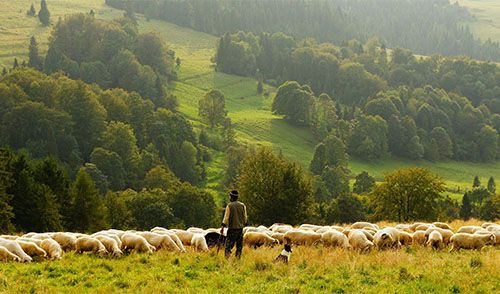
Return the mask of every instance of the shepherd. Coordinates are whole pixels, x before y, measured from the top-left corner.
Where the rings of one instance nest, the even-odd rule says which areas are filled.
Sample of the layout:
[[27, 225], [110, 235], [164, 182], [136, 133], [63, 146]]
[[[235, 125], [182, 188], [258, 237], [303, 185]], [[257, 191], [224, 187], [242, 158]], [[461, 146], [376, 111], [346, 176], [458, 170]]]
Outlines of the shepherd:
[[226, 237], [225, 256], [228, 259], [231, 255], [232, 248], [236, 245], [236, 258], [240, 260], [243, 246], [243, 228], [247, 225], [248, 221], [246, 206], [242, 202], [238, 201], [238, 191], [234, 190], [230, 192], [230, 203], [226, 207], [224, 217], [222, 222], [221, 235], [223, 234], [224, 226], [228, 228]]

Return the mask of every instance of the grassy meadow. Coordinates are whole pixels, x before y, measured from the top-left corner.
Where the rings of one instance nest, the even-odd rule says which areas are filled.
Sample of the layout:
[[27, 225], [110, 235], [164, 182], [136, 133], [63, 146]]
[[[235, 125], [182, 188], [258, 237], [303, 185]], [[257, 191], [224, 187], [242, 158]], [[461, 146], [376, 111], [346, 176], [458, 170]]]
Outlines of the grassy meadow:
[[[236, 128], [238, 141], [245, 143], [268, 146], [307, 167], [313, 155], [314, 147], [317, 143], [307, 129], [290, 125], [271, 112], [271, 103], [276, 89], [265, 85], [265, 91], [270, 95], [257, 95], [256, 91], [257, 83], [255, 79], [215, 72], [211, 59], [214, 55], [217, 37], [158, 20], [147, 21], [139, 15], [140, 31], [156, 30], [164, 36], [168, 44], [181, 59], [182, 63], [178, 70], [179, 80], [170, 85], [172, 93], [177, 96], [180, 103], [179, 110], [191, 120], [197, 129], [202, 125], [197, 114], [198, 101], [209, 89], [216, 88], [225, 94], [228, 114]], [[462, 162], [440, 162], [416, 161], [395, 158], [391, 158], [371, 163], [352, 159], [349, 166], [353, 176], [365, 169], [379, 181], [385, 174], [399, 168], [414, 166], [426, 167], [443, 178], [447, 183], [448, 188], [456, 197], [460, 197], [462, 191], [470, 187], [474, 176], [478, 175], [485, 184], [490, 175], [500, 179], [500, 162], [483, 164]], [[51, 28], [42, 28], [37, 18], [28, 17], [25, 13], [33, 1], [23, 0], [0, 0], [0, 14], [2, 18], [0, 25], [0, 66], [10, 67], [15, 56], [20, 60], [27, 60], [28, 44], [31, 35], [35, 35], [40, 44], [40, 52], [45, 53]], [[98, 18], [109, 19], [120, 17], [124, 13], [104, 5], [104, 0], [47, 0], [53, 24], [59, 17], [76, 12], [89, 12], [92, 8]], [[223, 154], [216, 153], [213, 160], [207, 166], [208, 177], [206, 187], [215, 194], [219, 194], [218, 180], [224, 175], [224, 161]], [[494, 1], [461, 1], [481, 6]], [[484, 10], [490, 12], [489, 6]], [[498, 26], [496, 31], [500, 34]]]
[[471, 30], [476, 36], [480, 38], [484, 41], [490, 38], [491, 40], [499, 42], [500, 40], [500, 1], [494, 0], [458, 0], [459, 4], [468, 8], [476, 16], [477, 20], [468, 24]]
[[[238, 262], [232, 259], [226, 261], [221, 250], [218, 255], [215, 249], [208, 253], [198, 253], [190, 250], [183, 254], [164, 252], [140, 255], [134, 254], [118, 259], [100, 258], [90, 255], [65, 254], [61, 261], [44, 261], [27, 264], [15, 263], [0, 264], [0, 292], [11, 293], [45, 293], [49, 292], [78, 293], [92, 292], [103, 293], [117, 292], [150, 293], [338, 293], [417, 293], [425, 292], [442, 293], [498, 293], [500, 289], [500, 249], [489, 246], [480, 251], [462, 251], [450, 254], [448, 250], [434, 251], [427, 247], [411, 246], [398, 250], [374, 251], [365, 254], [320, 246], [314, 247], [294, 247], [289, 266], [272, 262], [282, 247], [252, 249], [244, 248], [242, 260]], [[459, 221], [452, 226], [458, 227]]]

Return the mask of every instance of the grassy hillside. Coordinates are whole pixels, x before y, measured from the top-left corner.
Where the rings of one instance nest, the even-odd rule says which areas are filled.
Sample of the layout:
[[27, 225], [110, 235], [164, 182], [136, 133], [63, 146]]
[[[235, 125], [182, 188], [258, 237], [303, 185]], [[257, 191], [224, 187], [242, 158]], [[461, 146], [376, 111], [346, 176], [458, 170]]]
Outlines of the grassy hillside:
[[490, 38], [494, 41], [500, 41], [500, 2], [496, 0], [458, 0], [459, 4], [466, 7], [470, 9], [472, 13], [476, 16], [478, 20], [474, 22], [468, 24], [475, 35], [480, 38], [484, 41]]
[[[140, 29], [144, 31], [153, 30], [159, 31], [166, 39], [170, 46], [183, 61], [179, 69], [179, 81], [171, 85], [171, 89], [178, 98], [180, 103], [179, 110], [190, 118], [195, 125], [199, 125], [197, 110], [198, 101], [209, 89], [216, 88], [222, 91], [226, 97], [226, 105], [230, 116], [236, 127], [238, 139], [243, 142], [271, 147], [307, 167], [311, 159], [316, 142], [307, 129], [291, 126], [270, 111], [274, 89], [269, 87], [264, 89], [271, 94], [267, 97], [256, 95], [257, 82], [253, 79], [215, 72], [210, 60], [214, 55], [217, 38], [213, 36], [177, 26], [162, 21], [152, 20], [148, 22], [140, 18]], [[0, 25], [0, 65], [11, 66], [14, 56], [20, 60], [27, 59], [27, 50], [29, 38], [33, 33], [42, 45], [40, 51], [46, 50], [47, 39], [51, 28], [41, 28], [37, 18], [26, 17], [25, 13], [32, 1], [18, 1], [0, 0], [0, 14], [5, 20]], [[379, 180], [386, 173], [398, 168], [413, 166], [426, 167], [443, 177], [447, 182], [449, 191], [462, 190], [470, 186], [474, 176], [478, 174], [484, 183], [491, 175], [500, 178], [500, 163], [481, 164], [458, 162], [433, 163], [425, 161], [411, 161], [392, 158], [374, 163], [351, 160], [350, 165], [353, 175], [366, 169]], [[76, 1], [72, 0], [49, 0], [48, 4], [54, 22], [65, 14], [94, 10], [98, 18], [110, 19], [120, 16], [121, 12], [105, 6], [103, 0]], [[218, 181], [223, 175], [224, 160], [222, 154], [215, 154], [214, 160], [208, 167], [208, 187], [216, 191]]]

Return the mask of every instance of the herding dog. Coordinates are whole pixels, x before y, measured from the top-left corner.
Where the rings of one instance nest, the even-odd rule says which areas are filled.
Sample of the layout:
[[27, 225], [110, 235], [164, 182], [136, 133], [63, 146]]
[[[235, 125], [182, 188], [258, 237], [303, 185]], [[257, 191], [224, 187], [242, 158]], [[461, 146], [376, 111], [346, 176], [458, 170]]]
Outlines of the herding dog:
[[284, 245], [284, 248], [280, 254], [275, 260], [275, 262], [282, 262], [286, 264], [288, 264], [292, 252], [291, 245], [287, 243], [287, 244]]

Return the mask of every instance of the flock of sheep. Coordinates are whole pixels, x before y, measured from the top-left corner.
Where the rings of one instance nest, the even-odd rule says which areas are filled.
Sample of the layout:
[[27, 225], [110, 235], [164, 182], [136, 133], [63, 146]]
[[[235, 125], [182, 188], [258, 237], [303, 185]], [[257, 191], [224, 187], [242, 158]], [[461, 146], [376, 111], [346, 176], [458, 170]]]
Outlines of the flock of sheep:
[[[487, 245], [496, 246], [500, 244], [500, 224], [485, 223], [480, 226], [462, 226], [455, 233], [448, 224], [440, 222], [428, 223], [400, 224], [393, 227], [387, 227], [381, 228], [375, 224], [367, 222], [357, 222], [349, 226], [344, 227], [336, 226], [321, 226], [309, 224], [304, 224], [296, 228], [285, 224], [274, 224], [269, 227], [262, 226], [244, 228], [244, 244], [250, 247], [271, 246], [285, 243], [302, 246], [311, 246], [321, 244], [326, 247], [338, 247], [366, 252], [372, 249], [398, 248], [413, 244], [432, 247], [437, 250], [442, 249], [451, 244], [451, 251], [462, 249], [480, 249]], [[186, 230], [170, 229], [156, 227], [149, 231], [126, 231], [111, 229], [98, 232], [91, 235], [66, 232], [40, 233], [29, 233], [21, 236], [9, 235], [0, 235], [0, 260], [9, 261], [29, 262], [35, 259], [61, 259], [63, 252], [73, 251], [80, 253], [88, 252], [102, 256], [108, 255], [118, 257], [132, 251], [139, 253], [151, 253], [158, 250], [185, 252], [188, 246], [197, 251], [206, 251], [223, 241], [225, 237], [220, 235], [218, 229], [212, 229], [190, 228]]]

